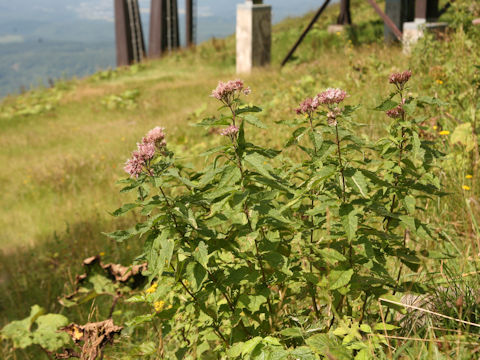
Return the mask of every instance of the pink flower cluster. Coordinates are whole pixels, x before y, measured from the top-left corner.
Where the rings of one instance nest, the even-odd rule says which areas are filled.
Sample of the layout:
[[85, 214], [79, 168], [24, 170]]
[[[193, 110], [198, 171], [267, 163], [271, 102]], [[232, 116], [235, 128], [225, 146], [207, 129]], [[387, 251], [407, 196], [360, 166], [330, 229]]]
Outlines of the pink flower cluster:
[[389, 78], [389, 83], [394, 84], [399, 86], [403, 86], [410, 78], [412, 76], [412, 72], [409, 70], [404, 71], [399, 73], [392, 73]]
[[344, 100], [347, 96], [347, 94], [344, 90], [336, 88], [329, 88], [317, 95], [318, 99], [318, 100], [321, 104], [325, 104], [327, 105], [336, 103], [337, 104], [338, 104]]
[[404, 114], [404, 110], [402, 106], [403, 105], [398, 105], [398, 106], [390, 110], [386, 111], [386, 115], [392, 118], [399, 118]]
[[301, 114], [312, 114], [317, 109], [320, 104], [318, 100], [318, 96], [314, 97], [316, 98], [308, 98], [303, 101], [298, 108], [295, 109], [296, 113], [300, 115]]
[[156, 127], [148, 132], [146, 136], [143, 138], [141, 143], [137, 143], [137, 150], [132, 152], [132, 157], [127, 160], [124, 170], [132, 177], [138, 177], [143, 171], [147, 164], [155, 155], [156, 149], [161, 149], [166, 147], [166, 143], [164, 129], [160, 127]]
[[158, 147], [160, 149], [166, 146], [164, 128], [160, 127], [155, 127], [154, 129], [150, 130], [147, 134], [143, 139], [143, 143], [152, 143]]
[[329, 88], [323, 92], [318, 94], [313, 98], [308, 98], [303, 101], [298, 108], [295, 109], [297, 114], [306, 114], [310, 115], [317, 110], [320, 105], [327, 105], [338, 104], [341, 102], [347, 97], [347, 93], [343, 90], [339, 89]]
[[212, 91], [212, 97], [225, 102], [230, 102], [234, 97], [239, 95], [242, 91], [246, 95], [251, 94], [251, 89], [248, 87], [245, 88], [242, 80], [236, 79], [238, 80], [231, 80], [227, 82], [219, 82], [217, 88]]
[[225, 136], [233, 137], [234, 136], [238, 133], [239, 129], [239, 128], [234, 125], [230, 125], [230, 126], [226, 128], [220, 132], [220, 135]]

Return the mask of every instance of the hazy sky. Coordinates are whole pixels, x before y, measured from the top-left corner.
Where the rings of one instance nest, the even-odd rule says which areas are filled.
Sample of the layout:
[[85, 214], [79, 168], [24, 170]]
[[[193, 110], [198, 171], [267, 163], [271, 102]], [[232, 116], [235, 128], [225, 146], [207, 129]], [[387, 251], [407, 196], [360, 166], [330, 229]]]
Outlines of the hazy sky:
[[[51, 40], [72, 40], [70, 33], [79, 35], [79, 41], [102, 40], [110, 40], [113, 36], [113, 17], [113, 6], [114, 0], [0, 0], [0, 36], [10, 40], [12, 35], [22, 36], [26, 38], [41, 38]], [[220, 37], [225, 36], [234, 32], [235, 22], [236, 5], [246, 0], [197, 0], [196, 11], [198, 18], [198, 26], [197, 33], [200, 41], [213, 36]], [[272, 5], [273, 11], [273, 21], [277, 22], [288, 16], [297, 16], [322, 5], [323, 0], [263, 0], [267, 4]], [[149, 16], [150, 0], [139, 0], [144, 24], [148, 24]], [[85, 22], [95, 21], [96, 37], [92, 35], [88, 39], [83, 33], [88, 32], [92, 33], [93, 29], [86, 29]], [[185, 0], [178, 0], [179, 12], [182, 20], [184, 12]]]

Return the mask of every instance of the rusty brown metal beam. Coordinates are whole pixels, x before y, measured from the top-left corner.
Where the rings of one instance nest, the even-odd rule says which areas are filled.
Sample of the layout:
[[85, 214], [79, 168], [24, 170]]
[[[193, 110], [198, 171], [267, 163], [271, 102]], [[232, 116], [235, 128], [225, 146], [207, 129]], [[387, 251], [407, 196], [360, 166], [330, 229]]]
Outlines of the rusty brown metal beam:
[[150, 58], [157, 58], [161, 56], [165, 48], [165, 44], [164, 40], [165, 36], [164, 11], [165, 11], [164, 0], [151, 0], [150, 17], [149, 40], [149, 47], [148, 52]]
[[116, 54], [116, 58], [117, 66], [127, 66], [131, 63], [132, 59], [132, 45], [130, 39], [131, 39], [130, 22], [127, 4], [126, 0], [114, 0], [115, 28]]
[[193, 34], [193, 0], [186, 0], [185, 4], [186, 12], [186, 47], [190, 47], [194, 45]]
[[331, 0], [325, 0], [324, 4], [321, 6], [317, 12], [299, 38], [286, 56], [282, 62], [281, 64], [282, 68], [289, 60], [298, 47], [302, 42], [305, 37], [311, 29], [328, 5], [330, 1]]
[[384, 22], [392, 31], [396, 37], [399, 41], [402, 41], [403, 35], [402, 33], [395, 24], [380, 8], [376, 3], [374, 0], [367, 0]]

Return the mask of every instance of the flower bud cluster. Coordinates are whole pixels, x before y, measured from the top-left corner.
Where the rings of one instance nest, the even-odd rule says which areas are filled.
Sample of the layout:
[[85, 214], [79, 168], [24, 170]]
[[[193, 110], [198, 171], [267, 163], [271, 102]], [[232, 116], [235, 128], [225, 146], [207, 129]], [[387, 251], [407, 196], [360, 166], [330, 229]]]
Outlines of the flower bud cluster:
[[404, 71], [399, 73], [392, 73], [389, 78], [389, 83], [394, 84], [401, 87], [409, 80], [412, 75], [412, 72], [409, 70]]
[[318, 94], [313, 98], [308, 98], [303, 101], [298, 108], [295, 109], [297, 114], [306, 114], [310, 117], [321, 105], [326, 105], [328, 109], [327, 118], [328, 124], [331, 126], [335, 126], [337, 123], [337, 118], [341, 113], [342, 110], [336, 106], [331, 106], [341, 103], [348, 95], [344, 90], [336, 88], [329, 88], [324, 91]]
[[227, 82], [219, 82], [217, 88], [212, 91], [212, 97], [217, 99], [228, 104], [235, 98], [239, 96], [242, 92], [244, 95], [248, 95], [251, 93], [251, 89], [244, 86], [244, 82], [238, 79], [236, 80], [231, 80]]
[[230, 125], [230, 126], [226, 128], [220, 132], [220, 135], [225, 136], [233, 137], [238, 133], [239, 129], [238, 127], [234, 125]]
[[141, 143], [137, 143], [137, 150], [132, 152], [132, 157], [128, 159], [125, 165], [124, 170], [132, 177], [138, 178], [140, 174], [144, 171], [148, 163], [155, 155], [157, 149], [160, 150], [164, 149], [166, 146], [166, 142], [165, 137], [164, 128], [158, 127], [153, 128], [155, 129], [150, 130], [144, 138], [143, 138]]

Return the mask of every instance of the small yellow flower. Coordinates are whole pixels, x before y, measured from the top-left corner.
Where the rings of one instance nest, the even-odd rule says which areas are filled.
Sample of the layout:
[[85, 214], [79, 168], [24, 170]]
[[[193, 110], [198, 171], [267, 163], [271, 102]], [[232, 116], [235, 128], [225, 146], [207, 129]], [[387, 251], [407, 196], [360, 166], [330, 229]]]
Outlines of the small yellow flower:
[[81, 340], [84, 334], [83, 333], [78, 327], [74, 325], [73, 330], [73, 332], [72, 336], [74, 340]]
[[471, 179], [474, 177], [472, 175], [468, 174], [464, 177], [467, 179]]
[[156, 312], [160, 312], [164, 309], [165, 303], [163, 300], [159, 300], [161, 301], [156, 301], [154, 304], [154, 308]]
[[105, 252], [101, 252], [98, 254], [102, 257], [105, 256]]
[[437, 78], [436, 83], [440, 85], [443, 84], [443, 81], [439, 79], [438, 80]]
[[339, 36], [340, 36], [340, 32], [336, 32], [336, 35]]
[[466, 191], [470, 190], [470, 187], [466, 185], [464, 185], [462, 186], [463, 190], [467, 190]]
[[147, 295], [148, 294], [151, 294], [155, 292], [158, 286], [158, 283], [155, 283], [151, 285], [151, 287], [146, 290]]
[[445, 136], [450, 134], [450, 131], [446, 130], [443, 130], [439, 132], [439, 135]]
[[436, 125], [434, 125], [433, 128], [433, 130], [437, 130], [438, 126]]
[[171, 309], [173, 307], [172, 304], [169, 304], [167, 307], [167, 309]]

